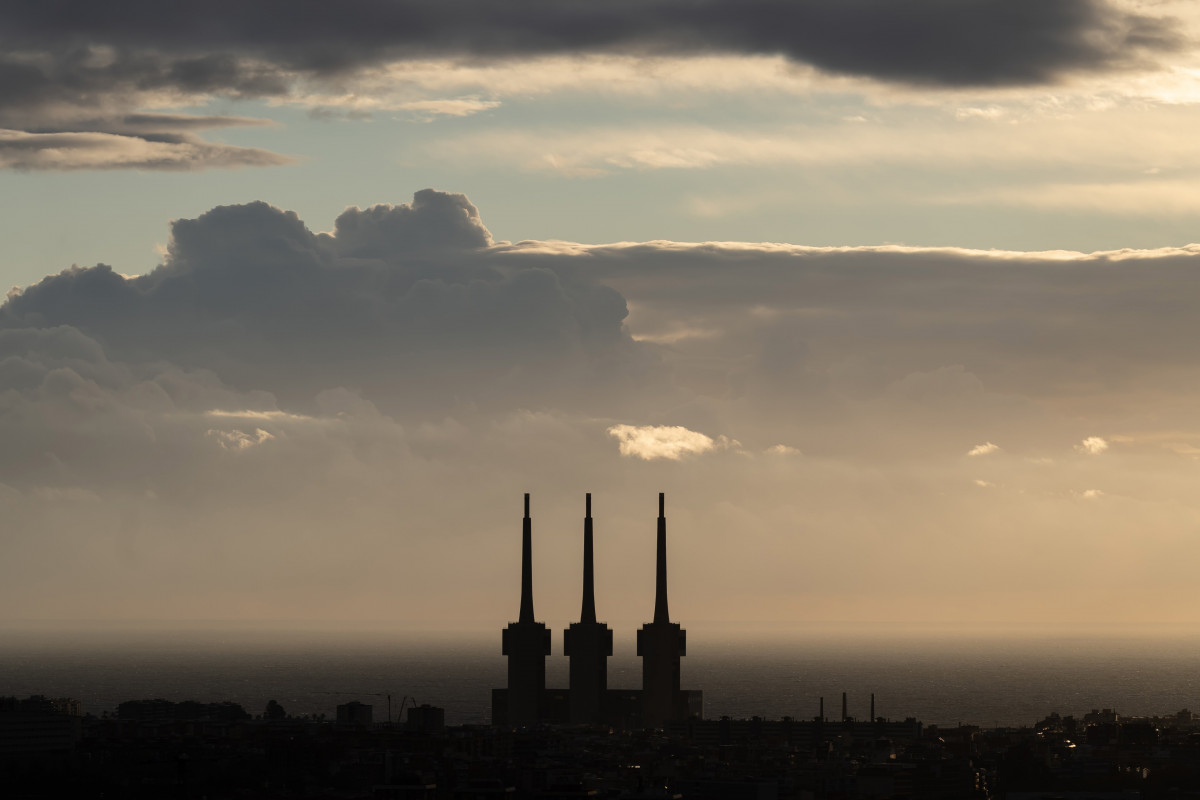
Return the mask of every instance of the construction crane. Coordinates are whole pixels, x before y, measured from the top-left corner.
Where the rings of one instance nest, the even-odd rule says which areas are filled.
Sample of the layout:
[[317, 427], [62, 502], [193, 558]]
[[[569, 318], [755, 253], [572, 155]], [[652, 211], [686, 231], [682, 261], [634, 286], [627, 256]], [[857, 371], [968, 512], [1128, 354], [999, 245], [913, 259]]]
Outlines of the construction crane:
[[[312, 693], [319, 694], [350, 696], [386, 697], [388, 705], [387, 720], [388, 724], [392, 722], [392, 693], [349, 692], [343, 691], [323, 691], [319, 690]], [[415, 698], [405, 695], [402, 699], [398, 711], [396, 721], [398, 723], [406, 705], [411, 702], [412, 707], [416, 707], [416, 702]]]

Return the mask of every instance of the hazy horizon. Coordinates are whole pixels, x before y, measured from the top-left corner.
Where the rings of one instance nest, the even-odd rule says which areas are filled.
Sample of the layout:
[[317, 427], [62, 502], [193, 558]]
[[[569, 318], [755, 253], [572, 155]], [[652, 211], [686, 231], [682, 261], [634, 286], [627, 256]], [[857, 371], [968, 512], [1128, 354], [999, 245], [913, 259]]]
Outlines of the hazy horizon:
[[[692, 636], [713, 644], [804, 641], [875, 641], [919, 647], [944, 640], [953, 645], [982, 641], [1101, 640], [1107, 638], [1123, 641], [1144, 639], [1200, 641], [1200, 624], [1142, 623], [983, 622], [979, 624], [909, 621], [832, 621], [814, 622], [677, 619]], [[468, 620], [358, 619], [334, 620], [304, 618], [203, 620], [185, 619], [100, 620], [0, 619], [0, 632], [28, 635], [46, 634], [48, 641], [96, 643], [111, 636], [112, 641], [153, 641], [164, 635], [199, 641], [208, 636], [251, 635], [279, 642], [312, 635], [370, 641], [385, 637], [415, 636], [427, 642], [467, 642], [486, 645], [493, 640], [498, 649], [501, 629], [512, 620], [506, 617], [489, 624]], [[636, 630], [650, 620], [628, 621], [604, 619], [618, 641], [632, 648]], [[554, 634], [553, 654], [561, 656], [561, 632], [578, 619], [554, 619], [537, 616]]]
[[[688, 626], [689, 651], [682, 664], [683, 685], [705, 691], [705, 717], [812, 718], [824, 697], [826, 715], [836, 718], [841, 692], [847, 692], [850, 716], [867, 717], [872, 693], [877, 714], [894, 720], [915, 717], [927, 725], [1030, 725], [1052, 713], [1080, 715], [1097, 708], [1113, 708], [1123, 716], [1169, 715], [1194, 706], [1196, 638], [1142, 636], [1130, 639], [1109, 636], [1035, 637], [864, 636], [827, 634], [787, 638], [723, 637], [704, 627]], [[405, 698], [445, 708], [449, 724], [486, 724], [490, 719], [491, 689], [504, 684], [506, 670], [497, 630], [466, 635], [446, 631], [404, 635], [396, 631], [226, 631], [163, 631], [11, 632], [0, 643], [0, 681], [9, 693], [66, 696], [82, 701], [84, 712], [99, 716], [125, 701], [158, 698], [174, 701], [235, 702], [256, 714], [273, 698], [291, 715], [333, 714], [335, 705], [352, 700], [373, 704], [377, 722], [384, 718], [390, 693], [394, 715]], [[635, 689], [641, 686], [641, 666], [631, 633], [618, 627], [608, 669], [609, 687]], [[561, 632], [554, 632], [554, 655], [546, 661], [547, 686], [566, 687], [568, 660], [561, 655]]]

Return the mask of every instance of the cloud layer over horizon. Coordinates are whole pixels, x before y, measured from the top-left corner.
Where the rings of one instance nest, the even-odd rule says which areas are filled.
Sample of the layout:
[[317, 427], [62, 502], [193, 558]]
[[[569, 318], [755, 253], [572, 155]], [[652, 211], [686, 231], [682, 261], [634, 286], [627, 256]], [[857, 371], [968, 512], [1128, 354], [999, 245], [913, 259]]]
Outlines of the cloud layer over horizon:
[[[926, 619], [1024, 618], [1041, 613], [1052, 584], [1061, 619], [1139, 618], [1190, 580], [1200, 518], [1192, 487], [1200, 464], [1196, 340], [1200, 326], [1187, 299], [1200, 289], [1200, 247], [1104, 253], [1023, 253], [894, 247], [818, 248], [776, 244], [496, 242], [466, 196], [423, 189], [409, 203], [346, 209], [328, 233], [313, 233], [296, 214], [262, 203], [217, 207], [193, 219], [175, 220], [163, 263], [144, 275], [125, 277], [118, 266], [74, 267], [10, 294], [0, 310], [0, 501], [11, 555], [0, 569], [0, 595], [11, 616], [136, 616], [138, 608], [169, 616], [355, 615], [430, 595], [450, 618], [481, 617], [512, 593], [514, 497], [532, 490], [546, 526], [538, 550], [548, 607], [571, 607], [576, 588], [578, 497], [591, 490], [605, 511], [597, 569], [610, 581], [613, 618], [637, 618], [652, 586], [651, 561], [625, 558], [650, 541], [653, 493], [667, 490], [678, 549], [672, 572], [680, 607], [699, 618], [877, 618], [877, 591], [900, 613]], [[1115, 572], [1146, 596], [1144, 605], [1115, 604], [1086, 577]], [[878, 557], [854, 563], [858, 583], [847, 584], [841, 563], [863, 551]], [[398, 564], [428, 565], [403, 584], [391, 580]], [[700, 590], [724, 575], [719, 601]]]

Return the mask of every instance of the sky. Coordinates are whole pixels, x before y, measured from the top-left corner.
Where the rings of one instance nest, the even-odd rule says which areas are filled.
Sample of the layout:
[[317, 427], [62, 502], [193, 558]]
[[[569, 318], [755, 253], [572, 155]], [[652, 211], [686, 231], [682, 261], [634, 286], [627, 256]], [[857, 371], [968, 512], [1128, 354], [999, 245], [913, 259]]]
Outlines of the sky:
[[1200, 550], [1200, 317], [1200, 147], [1200, 8], [1177, 0], [636, 0], [176, 2], [50, 0], [0, 7], [0, 278], [9, 289], [0, 316], [0, 621], [245, 620], [501, 626], [517, 616], [522, 493], [532, 493], [536, 614], [557, 627], [578, 618], [584, 492], [594, 494], [598, 616], [635, 626], [652, 614], [656, 493], [667, 492], [672, 611], [677, 621], [849, 624], [1198, 626], [1200, 609], [1188, 603]]

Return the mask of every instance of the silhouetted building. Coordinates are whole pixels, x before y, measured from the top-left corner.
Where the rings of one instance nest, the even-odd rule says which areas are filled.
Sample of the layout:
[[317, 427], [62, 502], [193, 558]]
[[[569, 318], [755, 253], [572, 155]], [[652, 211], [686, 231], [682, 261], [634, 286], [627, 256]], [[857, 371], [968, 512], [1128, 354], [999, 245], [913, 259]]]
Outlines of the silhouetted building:
[[15, 697], [0, 697], [0, 712], [22, 712], [42, 714], [57, 714], [71, 716], [82, 716], [80, 701], [70, 698], [49, 698], [42, 695], [33, 695], [22, 700]]
[[209, 703], [187, 700], [180, 702], [172, 702], [160, 698], [134, 701], [126, 701], [119, 704], [117, 710], [117, 718], [147, 722], [190, 720], [238, 721], [250, 719], [251, 715], [240, 705], [229, 701]]
[[587, 493], [585, 501], [582, 608], [579, 623], [573, 623], [564, 632], [564, 655], [569, 656], [569, 718], [572, 723], [602, 723], [605, 719], [605, 700], [607, 689], [607, 658], [613, 654], [613, 633], [605, 623], [597, 622], [594, 593], [593, 522], [591, 514], [591, 494]]
[[519, 727], [542, 723], [602, 724], [622, 729], [661, 728], [667, 723], [701, 719], [703, 712], [701, 691], [680, 691], [680, 658], [685, 652], [685, 631], [668, 619], [667, 604], [664, 495], [659, 495], [655, 621], [644, 626], [637, 634], [637, 654], [643, 657], [643, 689], [611, 689], [607, 687], [607, 659], [613, 652], [613, 635], [607, 626], [596, 621], [594, 586], [593, 535], [590, 498], [587, 494], [584, 527], [584, 569], [581, 620], [564, 631], [564, 649], [570, 660], [570, 689], [547, 689], [545, 685], [545, 657], [551, 654], [550, 634], [545, 625], [534, 621], [532, 599], [531, 534], [529, 495], [525, 495], [523, 542], [521, 616], [518, 622], [509, 624], [503, 633], [503, 652], [508, 658], [508, 687], [492, 690], [492, 725]]
[[493, 692], [493, 724], [520, 726], [534, 724], [542, 720], [542, 698], [545, 688], [545, 657], [551, 654], [551, 633], [544, 623], [535, 622], [532, 593], [532, 562], [531, 521], [529, 513], [529, 493], [524, 494], [521, 595], [519, 621], [509, 624], [502, 634], [502, 653], [508, 657], [507, 692]]
[[337, 724], [342, 725], [368, 726], [373, 723], [373, 707], [358, 701], [352, 701], [336, 706], [336, 716]]
[[442, 733], [445, 729], [445, 710], [441, 707], [432, 706], [428, 704], [408, 708], [405, 729], [413, 732], [428, 733]]
[[643, 660], [643, 725], [652, 728], [661, 728], [668, 722], [688, 718], [688, 699], [680, 692], [680, 658], [686, 654], [686, 633], [678, 623], [671, 623], [669, 619], [667, 585], [665, 496], [660, 492], [657, 528], [657, 556], [655, 609], [653, 622], [643, 626], [637, 633], [637, 653]]
[[39, 763], [50, 769], [65, 766], [81, 735], [80, 705], [78, 701], [66, 698], [47, 698], [38, 694], [22, 700], [15, 697], [0, 697], [0, 784], [8, 767]]

